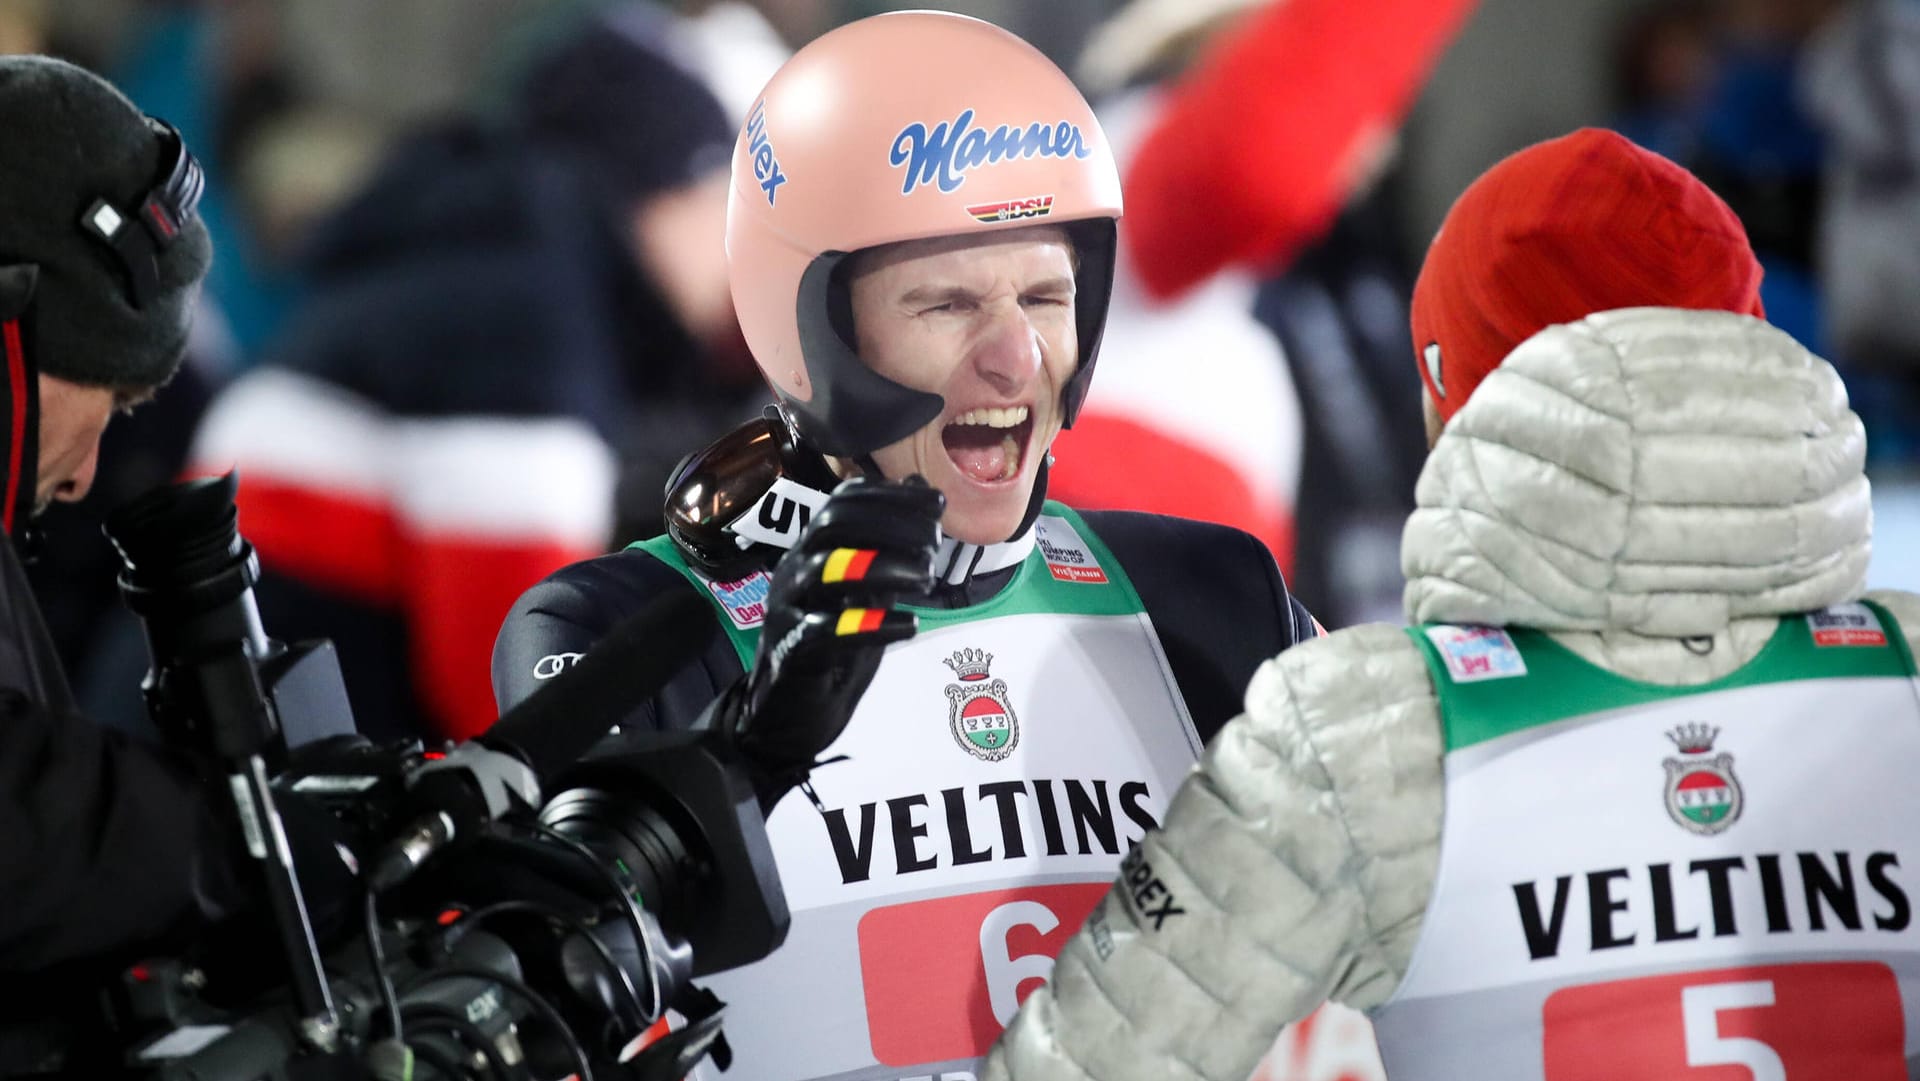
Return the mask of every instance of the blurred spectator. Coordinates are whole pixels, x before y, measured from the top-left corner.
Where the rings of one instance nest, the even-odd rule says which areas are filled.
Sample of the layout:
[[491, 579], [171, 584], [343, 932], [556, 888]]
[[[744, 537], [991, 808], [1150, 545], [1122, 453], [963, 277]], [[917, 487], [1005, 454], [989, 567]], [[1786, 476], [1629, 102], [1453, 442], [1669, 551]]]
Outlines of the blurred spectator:
[[1731, 206], [1744, 223], [1765, 272], [1762, 293], [1768, 320], [1848, 372], [1875, 462], [1912, 460], [1920, 447], [1909, 434], [1920, 415], [1920, 392], [1912, 381], [1891, 376], [1884, 364], [1902, 337], [1920, 348], [1920, 324], [1909, 313], [1920, 270], [1912, 239], [1920, 225], [1920, 188], [1899, 178], [1914, 168], [1910, 133], [1919, 131], [1920, 93], [1914, 83], [1920, 52], [1914, 4], [1901, 0], [1847, 4], [1840, 0], [1718, 0], [1650, 5], [1626, 27], [1618, 57], [1620, 101], [1613, 127], [1692, 170]]
[[1833, 349], [1854, 366], [1848, 380], [1856, 387], [1856, 406], [1869, 427], [1872, 460], [1910, 465], [1920, 460], [1920, 317], [1913, 304], [1920, 291], [1920, 25], [1920, 5], [1907, 0], [1863, 0], [1835, 19], [1810, 44], [1800, 88], [1827, 141], [1817, 257]]
[[1654, 0], [1627, 17], [1616, 36], [1613, 56], [1615, 115], [1612, 126], [1636, 144], [1676, 161], [1692, 156], [1714, 68], [1708, 0]]
[[1101, 110], [1123, 158], [1128, 198], [1118, 296], [1101, 375], [1081, 422], [1063, 437], [1055, 490], [1083, 505], [1129, 507], [1227, 521], [1266, 539], [1297, 589], [1335, 624], [1398, 607], [1397, 523], [1405, 516], [1422, 447], [1409, 434], [1417, 404], [1403, 378], [1408, 282], [1386, 194], [1369, 195], [1393, 151], [1395, 130], [1429, 71], [1472, 7], [1470, 1], [1405, 2], [1360, 16], [1334, 0], [1172, 2], [1135, 0], [1095, 33], [1081, 62], [1082, 77], [1094, 87], [1133, 87]]
[[1848, 356], [1869, 367], [1920, 370], [1920, 324], [1911, 303], [1920, 292], [1920, 244], [1915, 243], [1920, 225], [1920, 6], [1906, 0], [1864, 0], [1834, 22], [1809, 51], [1803, 86], [1808, 103], [1828, 140], [1827, 179], [1823, 209], [1820, 259], [1836, 343]]
[[[1124, 255], [1116, 269], [1113, 301], [1101, 347], [1099, 374], [1074, 425], [1057, 439], [1048, 489], [1056, 499], [1096, 509], [1133, 509], [1230, 524], [1260, 538], [1288, 576], [1294, 541], [1292, 495], [1299, 478], [1301, 411], [1278, 340], [1251, 315], [1256, 284], [1246, 272], [1221, 274], [1175, 301], [1158, 301], [1148, 295]], [[1097, 103], [1096, 111], [1123, 170], [1141, 129], [1152, 120], [1156, 104], [1150, 94], [1135, 93]], [[1124, 254], [1129, 236], [1124, 220], [1119, 234]]]
[[1714, 69], [1691, 154], [1675, 159], [1706, 182], [1739, 216], [1766, 273], [1761, 293], [1770, 321], [1819, 355], [1829, 356], [1814, 274], [1814, 253], [1821, 185], [1823, 140], [1796, 91], [1796, 73], [1807, 37], [1837, 5], [1837, 0], [1723, 0], [1714, 7]]
[[1262, 283], [1253, 314], [1279, 335], [1302, 406], [1302, 451], [1293, 511], [1300, 526], [1295, 541], [1291, 583], [1301, 596], [1313, 598], [1317, 615], [1331, 626], [1398, 617], [1402, 585], [1398, 555], [1400, 528], [1413, 506], [1413, 485], [1425, 451], [1414, 419], [1419, 411], [1418, 390], [1403, 378], [1408, 357], [1406, 333], [1413, 273], [1404, 261], [1394, 188], [1382, 183], [1343, 212], [1324, 239], [1305, 250], [1283, 274]]
[[351, 113], [309, 104], [291, 104], [259, 118], [250, 127], [243, 142], [235, 148], [231, 168], [237, 178], [235, 188], [248, 223], [251, 242], [262, 264], [291, 271], [316, 224], [360, 190], [378, 163], [383, 137], [376, 127]]
[[187, 140], [209, 148], [209, 176], [201, 210], [219, 256], [207, 280], [208, 309], [238, 346], [234, 358], [244, 365], [265, 342], [283, 316], [288, 300], [284, 284], [257, 250], [248, 220], [234, 201], [235, 151], [244, 144], [252, 121], [281, 106], [294, 92], [280, 64], [264, 0], [238, 0], [227, 4], [148, 3], [129, 10], [104, 56], [105, 69], [142, 108], [171, 117]]
[[[325, 635], [338, 643], [358, 721], [369, 735], [470, 734], [494, 719], [487, 667], [494, 631], [515, 596], [556, 566], [602, 552], [613, 536], [657, 533], [661, 489], [677, 454], [756, 413], [764, 395], [732, 323], [721, 246], [731, 128], [706, 85], [674, 61], [676, 26], [659, 10], [629, 4], [579, 24], [524, 74], [505, 123], [451, 119], [402, 140], [365, 190], [319, 228], [306, 267], [310, 293], [263, 368], [250, 372], [216, 402], [196, 444], [197, 470], [241, 467], [241, 525], [262, 553], [262, 612], [284, 638]], [[617, 527], [616, 484], [634, 493]]]
[[[1363, 8], [1340, 0], [1297, 0], [1251, 5], [1244, 0], [1216, 0], [1196, 7], [1254, 12], [1206, 43], [1201, 61], [1180, 77], [1125, 175], [1133, 265], [1153, 296], [1172, 297], [1228, 265], [1273, 270], [1321, 237], [1344, 206], [1378, 176], [1400, 122], [1440, 55], [1475, 6], [1473, 0], [1379, 0]], [[1135, 0], [1138, 7], [1186, 10], [1186, 0]]]
[[48, 24], [45, 0], [9, 0], [0, 4], [0, 55], [17, 55], [43, 52], [46, 47]]
[[706, 77], [732, 123], [742, 125], [760, 91], [792, 51], [759, 7], [736, 0], [693, 5], [685, 22], [693, 63]]

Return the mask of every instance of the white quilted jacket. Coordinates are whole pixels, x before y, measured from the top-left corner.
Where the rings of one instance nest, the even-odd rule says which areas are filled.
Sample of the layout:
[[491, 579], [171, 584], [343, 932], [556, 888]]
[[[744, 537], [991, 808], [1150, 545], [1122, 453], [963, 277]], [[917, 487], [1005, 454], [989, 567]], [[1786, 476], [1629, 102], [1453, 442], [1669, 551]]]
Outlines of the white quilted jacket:
[[[1408, 620], [1540, 627], [1592, 662], [1640, 680], [1683, 686], [1717, 679], [1750, 659], [1773, 633], [1777, 616], [1859, 598], [1868, 561], [1871, 520], [1862, 428], [1832, 367], [1762, 321], [1732, 314], [1648, 308], [1613, 311], [1545, 331], [1518, 347], [1449, 424], [1423, 469], [1402, 547]], [[1399, 628], [1368, 624], [1304, 643], [1261, 667], [1247, 693], [1245, 714], [1222, 731], [1114, 890], [1060, 955], [1049, 987], [1033, 993], [993, 1053], [988, 1078], [1244, 1081], [1279, 1029], [1329, 998], [1363, 1009], [1385, 1002], [1405, 973], [1435, 876], [1442, 809], [1442, 736], [1434, 689], [1420, 651]], [[1920, 650], [1920, 596], [1876, 593]]]

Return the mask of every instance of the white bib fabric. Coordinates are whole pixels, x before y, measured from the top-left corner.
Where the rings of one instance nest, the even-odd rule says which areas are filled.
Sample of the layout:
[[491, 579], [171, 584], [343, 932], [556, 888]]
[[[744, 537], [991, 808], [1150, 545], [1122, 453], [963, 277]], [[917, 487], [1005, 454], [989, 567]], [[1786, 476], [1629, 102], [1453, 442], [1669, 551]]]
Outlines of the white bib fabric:
[[[1784, 621], [1774, 641], [1740, 673], [1701, 689], [1656, 688], [1603, 673], [1536, 633], [1437, 627], [1423, 629], [1448, 726], [1446, 815], [1439, 872], [1407, 978], [1375, 1020], [1389, 1075], [1396, 1080], [1472, 1077], [1569, 1081], [1742, 1076], [1761, 1081], [1907, 1078], [1906, 1058], [1920, 1050], [1920, 931], [1913, 908], [1920, 886], [1920, 699], [1895, 631], [1859, 605]], [[1745, 1074], [1703, 1072], [1711, 1065], [1745, 1068]]]
[[1024, 995], [1050, 976], [1053, 957], [1110, 887], [1126, 849], [1159, 821], [1174, 791], [1197, 761], [1200, 745], [1153, 629], [1123, 573], [1080, 525], [1052, 506], [1035, 529], [1040, 541], [1008, 587], [987, 603], [960, 611], [920, 610], [921, 633], [891, 648], [846, 730], [822, 758], [849, 757], [814, 771], [813, 786], [825, 813], [796, 793], [777, 806], [767, 825], [793, 921], [786, 943], [765, 960], [701, 981], [728, 1003], [725, 1030], [736, 1060], [724, 1074], [707, 1068], [705, 1076], [737, 1081], [969, 1079]]

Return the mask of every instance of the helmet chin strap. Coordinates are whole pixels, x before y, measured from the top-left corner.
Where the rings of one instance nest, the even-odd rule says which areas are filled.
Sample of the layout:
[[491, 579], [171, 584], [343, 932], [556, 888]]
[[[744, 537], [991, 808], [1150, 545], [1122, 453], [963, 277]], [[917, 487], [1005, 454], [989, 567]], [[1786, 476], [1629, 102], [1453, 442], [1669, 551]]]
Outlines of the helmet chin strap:
[[1021, 538], [1029, 532], [1040, 513], [1046, 498], [1050, 466], [1053, 461], [1053, 454], [1049, 450], [1043, 454], [1037, 469], [1034, 483], [1027, 508], [1020, 522], [1009, 539]]
[[[1049, 468], [1054, 459], [1050, 450], [1043, 454], [1037, 470], [1028, 505], [1018, 525], [1002, 543], [1018, 540], [1028, 533], [1042, 510], [1046, 498]], [[849, 459], [865, 478], [877, 480], [888, 480], [870, 453], [864, 453]]]

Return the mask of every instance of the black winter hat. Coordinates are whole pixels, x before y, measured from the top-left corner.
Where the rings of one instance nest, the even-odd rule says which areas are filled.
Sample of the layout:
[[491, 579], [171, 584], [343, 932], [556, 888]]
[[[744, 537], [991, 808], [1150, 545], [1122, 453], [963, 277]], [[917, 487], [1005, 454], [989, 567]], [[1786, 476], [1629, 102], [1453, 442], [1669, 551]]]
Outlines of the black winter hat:
[[[167, 382], [180, 363], [198, 290], [212, 258], [207, 230], [189, 205], [198, 198], [197, 175], [175, 186], [192, 196], [177, 221], [163, 205], [164, 220], [153, 224], [141, 208], [185, 153], [172, 130], [146, 116], [108, 82], [70, 63], [43, 56], [0, 56], [0, 265], [28, 264], [38, 268], [32, 308], [36, 365], [41, 372], [81, 384], [145, 389]], [[106, 233], [153, 271], [151, 289], [137, 289], [128, 263]]]
[[521, 128], [535, 143], [549, 146], [580, 161], [611, 197], [630, 202], [689, 183], [709, 171], [728, 166], [735, 132], [717, 98], [701, 78], [676, 58], [674, 17], [647, 4], [623, 4], [584, 20], [533, 63], [520, 88], [515, 110]]

